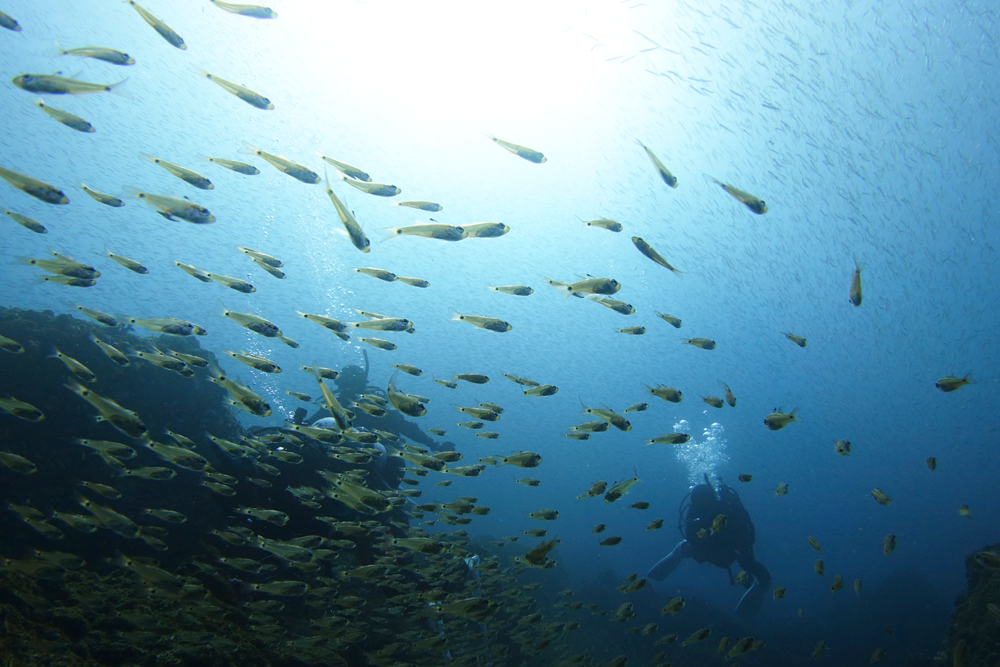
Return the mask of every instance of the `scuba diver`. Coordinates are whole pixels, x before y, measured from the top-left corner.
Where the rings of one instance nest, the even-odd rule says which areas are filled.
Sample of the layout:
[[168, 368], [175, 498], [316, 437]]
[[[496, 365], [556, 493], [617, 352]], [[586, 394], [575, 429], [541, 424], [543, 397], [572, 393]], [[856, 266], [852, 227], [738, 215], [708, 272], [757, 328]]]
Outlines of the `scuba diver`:
[[308, 412], [305, 408], [301, 407], [297, 407], [294, 412], [292, 417], [285, 420], [291, 424], [298, 425], [302, 425], [306, 423], [305, 420], [308, 414]]
[[[355, 426], [364, 427], [369, 430], [378, 429], [391, 432], [408, 439], [413, 442], [435, 450], [440, 449], [440, 445], [423, 431], [414, 423], [408, 420], [399, 412], [391, 410], [383, 418], [376, 418], [362, 412], [357, 413], [352, 422]], [[337, 387], [336, 395], [341, 404], [348, 408], [362, 393], [372, 393], [387, 398], [385, 389], [368, 385], [369, 364], [366, 350], [363, 351], [365, 364], [364, 368], [354, 365], [344, 367], [334, 382]]]
[[[731, 586], [737, 582], [730, 568], [735, 560], [748, 576], [740, 583], [747, 589], [736, 609], [737, 615], [745, 620], [753, 619], [759, 611], [771, 583], [771, 575], [763, 565], [755, 560], [753, 549], [755, 538], [755, 528], [736, 491], [723, 483], [715, 490], [706, 473], [705, 483], [695, 486], [681, 502], [678, 527], [684, 539], [679, 542], [670, 553], [649, 570], [647, 577], [656, 581], [664, 581], [687, 557], [699, 563], [708, 562], [729, 572]], [[724, 527], [712, 530], [718, 516], [724, 516]]]
[[[378, 430], [396, 434], [418, 444], [433, 450], [441, 450], [442, 445], [423, 432], [419, 426], [408, 420], [399, 412], [390, 409], [384, 417], [376, 418], [362, 411], [356, 411], [350, 422], [352, 428], [356, 431], [371, 432]], [[344, 367], [333, 381], [336, 386], [335, 396], [342, 405], [348, 408], [359, 399], [362, 394], [375, 394], [386, 398], [386, 390], [370, 385], [368, 379], [370, 367], [367, 352], [363, 350], [364, 367], [352, 364]], [[376, 463], [374, 479], [387, 489], [398, 489], [406, 463], [397, 456], [390, 456], [383, 444], [377, 443], [372, 446], [382, 454], [375, 458]], [[320, 417], [330, 412], [323, 406], [315, 410], [311, 417], [304, 408], [297, 408], [292, 417], [286, 419], [289, 423], [310, 425], [316, 427], [338, 429], [337, 422], [331, 417]], [[444, 446], [454, 449], [454, 443], [444, 442]]]

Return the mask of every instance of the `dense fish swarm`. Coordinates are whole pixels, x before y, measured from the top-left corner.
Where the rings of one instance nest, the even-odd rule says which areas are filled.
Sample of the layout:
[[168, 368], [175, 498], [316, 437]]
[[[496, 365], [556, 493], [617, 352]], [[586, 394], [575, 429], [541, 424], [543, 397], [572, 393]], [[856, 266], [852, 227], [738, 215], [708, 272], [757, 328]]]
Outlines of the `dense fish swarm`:
[[[613, 503], [642, 489], [638, 470], [564, 495], [564, 507], [530, 510], [509, 537], [482, 541], [465, 528], [493, 510], [474, 496], [451, 496], [453, 481], [544, 465], [530, 434], [521, 434], [505, 454], [493, 449], [476, 461], [426, 435], [412, 419], [472, 418], [454, 423], [489, 447], [504, 434], [485, 429], [517, 408], [479, 401], [465, 386], [491, 383], [486, 374], [427, 367], [437, 385], [456, 391], [451, 410], [418, 393], [424, 368], [386, 361], [430, 318], [458, 322], [453, 328], [507, 341], [518, 333], [519, 321], [472, 312], [373, 313], [352, 302], [357, 322], [295, 310], [296, 280], [280, 247], [240, 247], [239, 221], [184, 196], [140, 190], [126, 181], [145, 161], [199, 191], [216, 190], [216, 183], [190, 166], [196, 147], [175, 144], [169, 154], [137, 152], [121, 171], [126, 200], [77, 183], [94, 202], [155, 223], [230, 226], [233, 242], [215, 257], [243, 255], [279, 283], [286, 310], [258, 315], [256, 305], [222, 306], [218, 322], [197, 324], [178, 311], [138, 317], [157, 304], [135, 304], [135, 313], [107, 313], [87, 306], [88, 288], [115, 281], [89, 262], [39, 246], [37, 256], [10, 259], [38, 271], [39, 289], [66, 289], [82, 317], [10, 310], [0, 311], [0, 481], [2, 496], [0, 579], [0, 658], [15, 666], [44, 657], [63, 665], [157, 664], [157, 655], [192, 664], [289, 665], [589, 665], [602, 646], [570, 654], [588, 640], [576, 631], [585, 623], [630, 624], [624, 632], [647, 648], [670, 645], [678, 663], [727, 629], [679, 625], [688, 602], [677, 596], [660, 608], [665, 635], [637, 603], [603, 596], [642, 592], [648, 581], [634, 573], [616, 586], [599, 582], [600, 604], [588, 598], [550, 603], [531, 595], [558, 565], [560, 545], [573, 539], [623, 551], [641, 530], [595, 538], [610, 526], [563, 532], [553, 528], [573, 501]], [[325, 154], [312, 166], [246, 142], [229, 157], [199, 157], [202, 162], [247, 177], [275, 168], [287, 189], [322, 184], [330, 219], [346, 232], [342, 252], [378, 255], [344, 195], [394, 198], [406, 189]], [[368, 384], [368, 365], [328, 368], [325, 349], [302, 349], [299, 367], [283, 368], [262, 353], [205, 346], [214, 327], [244, 328], [249, 339], [277, 340], [295, 351], [302, 346], [281, 329], [297, 314], [345, 341], [377, 349], [375, 363], [397, 369], [385, 387]], [[114, 130], [36, 99], [38, 95], [99, 97], [118, 92], [125, 79], [92, 81], [55, 74], [21, 73], [10, 79], [42, 113], [74, 131], [99, 137]], [[387, 228], [385, 235], [433, 255], [452, 243], [488, 246], [518, 226], [495, 221], [444, 224], [433, 222]], [[36, 202], [78, 208], [64, 189], [31, 175], [45, 170], [27, 158], [4, 154], [0, 173], [11, 208]], [[612, 296], [630, 287], [612, 276], [540, 277], [574, 307], [596, 309], [590, 301], [628, 318], [642, 311]], [[595, 406], [582, 405], [578, 424], [565, 415], [567, 446], [634, 428], [622, 413], [644, 413], [650, 406], [614, 396]], [[251, 281], [165, 257], [137, 260], [107, 250], [101, 256], [140, 276], [171, 266], [229, 297], [257, 293]], [[678, 281], [695, 258], [674, 259], [682, 251], [632, 235], [635, 264]], [[284, 102], [200, 69], [188, 74], [214, 82], [240, 114], [279, 113]], [[703, 183], [750, 223], [783, 205], [704, 174]], [[131, 0], [129, 14], [173, 47], [165, 57], [198, 50], [169, 25], [181, 10], [163, 3], [164, 18]], [[424, 278], [399, 275], [395, 267], [355, 267], [361, 283], [420, 295], [441, 287]], [[282, 421], [260, 376], [295, 373], [300, 390], [285, 392], [313, 410]], [[531, 170], [549, 169], [559, 156], [489, 135], [497, 157]], [[695, 332], [721, 337], [669, 338], [689, 356], [719, 357], [736, 342], [691, 316]], [[666, 323], [610, 328], [625, 343], [676, 334], [681, 318], [649, 310]], [[80, 46], [57, 53], [134, 68], [136, 80], [145, 76], [144, 64], [121, 50]], [[678, 167], [675, 175], [646, 143], [636, 140], [658, 185], [680, 190], [694, 180]], [[557, 395], [559, 378], [503, 374], [529, 402]], [[714, 653], [728, 660], [766, 649], [760, 637], [723, 635]], [[836, 288], [845, 302], [861, 308], [863, 264], [855, 259]], [[624, 224], [610, 217], [585, 221], [590, 233], [627, 247]], [[209, 0], [227, 15], [276, 20], [271, 8]], [[684, 447], [692, 436], [663, 429], [636, 437], [650, 446]], [[763, 418], [762, 438], [803, 420], [777, 406]], [[62, 234], [15, 210], [4, 211], [18, 226], [4, 233]], [[536, 294], [530, 285], [474, 285], [508, 302]], [[940, 377], [934, 387], [947, 394], [976, 383], [968, 375]], [[737, 398], [721, 379], [724, 396], [701, 396], [712, 409], [736, 409]], [[881, 553], [905, 552], [914, 542], [902, 533], [885, 535]], [[836, 455], [860, 458], [865, 447], [832, 434]], [[682, 403], [682, 390], [660, 384], [645, 391], [666, 403]], [[399, 201], [394, 206], [438, 214], [449, 202]], [[218, 354], [242, 364], [250, 381], [222, 370]], [[981, 551], [975, 562], [994, 571], [1000, 566], [996, 552]], [[776, 331], [801, 349], [792, 353], [809, 356], [806, 336]], [[706, 536], [732, 530], [728, 517], [719, 513]], [[0, 12], [0, 26], [14, 32], [33, 29]], [[543, 484], [536, 477], [513, 477], [513, 482], [529, 489]], [[875, 502], [889, 508], [893, 497], [874, 487]], [[844, 575], [832, 573], [831, 592], [843, 590]], [[811, 649], [817, 661], [828, 651], [825, 639]], [[656, 504], [637, 499], [627, 508], [645, 511]], [[629, 660], [622, 654], [602, 663], [621, 667]], [[825, 560], [814, 561], [815, 574], [827, 577]], [[882, 661], [887, 649], [875, 646], [871, 662]], [[660, 530], [666, 520], [656, 517], [644, 530]], [[781, 481], [772, 494], [789, 495], [789, 484]], [[178, 64], [176, 86], [184, 85], [185, 65]], [[427, 432], [442, 438], [449, 432], [437, 424]], [[973, 519], [970, 506], [960, 505], [959, 516]], [[806, 543], [822, 553], [818, 538], [807, 536]], [[775, 601], [793, 592], [774, 586]], [[754, 474], [737, 476], [752, 489]], [[959, 642], [954, 665], [968, 650]], [[252, 115], [241, 129], [253, 135]], [[517, 348], [504, 360], [514, 366]]]

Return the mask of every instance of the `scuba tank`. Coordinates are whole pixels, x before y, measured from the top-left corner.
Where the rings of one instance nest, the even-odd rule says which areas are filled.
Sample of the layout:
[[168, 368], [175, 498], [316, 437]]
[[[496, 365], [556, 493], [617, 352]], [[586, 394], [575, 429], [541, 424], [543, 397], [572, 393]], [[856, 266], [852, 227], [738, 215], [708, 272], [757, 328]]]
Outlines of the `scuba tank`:
[[699, 517], [691, 516], [692, 501], [692, 497], [696, 489], [702, 486], [706, 486], [712, 489], [712, 493], [714, 500], [719, 501], [719, 495], [709, 479], [707, 473], [704, 473], [704, 485], [700, 484], [692, 488], [682, 499], [679, 506], [678, 515], [678, 529], [684, 539], [690, 539], [688, 534], [690, 525], [697, 521]]

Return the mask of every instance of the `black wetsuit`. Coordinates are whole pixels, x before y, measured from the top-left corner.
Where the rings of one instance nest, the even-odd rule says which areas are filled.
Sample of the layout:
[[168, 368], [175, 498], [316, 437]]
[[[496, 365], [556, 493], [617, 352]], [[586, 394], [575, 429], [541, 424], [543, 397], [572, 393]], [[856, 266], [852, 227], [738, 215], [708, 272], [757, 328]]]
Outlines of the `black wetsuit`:
[[[676, 545], [673, 551], [656, 564], [647, 575], [654, 580], [664, 580], [687, 557], [699, 563], [708, 562], [728, 571], [731, 584], [736, 583], [730, 567], [734, 561], [749, 575], [743, 584], [748, 590], [737, 608], [737, 613], [745, 618], [755, 616], [770, 585], [771, 577], [767, 569], [755, 559], [753, 548], [755, 540], [755, 528], [736, 491], [723, 483], [717, 491], [707, 483], [696, 486], [681, 505], [680, 530], [685, 539]], [[715, 533], [711, 525], [720, 514], [726, 517], [725, 526]]]
[[[707, 562], [727, 570], [734, 561], [749, 573], [754, 562], [753, 547], [755, 540], [755, 528], [737, 493], [729, 486], [721, 484], [717, 493], [703, 499], [697, 505], [692, 501], [684, 521], [684, 536], [691, 545], [690, 557], [700, 563]], [[714, 520], [720, 514], [726, 517], [725, 527], [717, 533], [712, 532], [711, 527]], [[703, 528], [708, 533], [702, 538], [698, 534]]]

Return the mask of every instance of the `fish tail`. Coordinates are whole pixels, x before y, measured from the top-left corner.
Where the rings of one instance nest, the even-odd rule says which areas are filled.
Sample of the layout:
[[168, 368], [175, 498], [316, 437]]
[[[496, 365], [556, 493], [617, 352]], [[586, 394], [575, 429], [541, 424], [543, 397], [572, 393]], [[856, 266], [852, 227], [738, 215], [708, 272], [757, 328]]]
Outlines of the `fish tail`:
[[143, 198], [144, 193], [136, 187], [127, 185], [122, 187], [126, 197], [135, 198]]
[[104, 92], [114, 93], [128, 99], [132, 99], [131, 95], [127, 91], [122, 88], [128, 80], [128, 76], [120, 81], [104, 87]]
[[77, 382], [72, 380], [69, 383], [64, 385], [64, 387], [72, 391], [81, 397], [90, 392]]
[[401, 234], [398, 234], [402, 228], [396, 227], [390, 228], [382, 228], [381, 230], [383, 237], [381, 242], [384, 242]]

